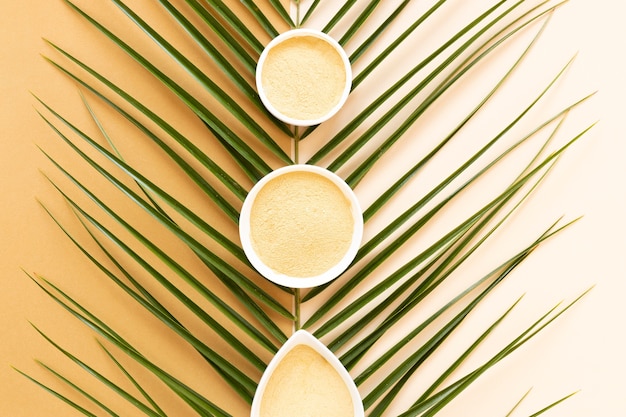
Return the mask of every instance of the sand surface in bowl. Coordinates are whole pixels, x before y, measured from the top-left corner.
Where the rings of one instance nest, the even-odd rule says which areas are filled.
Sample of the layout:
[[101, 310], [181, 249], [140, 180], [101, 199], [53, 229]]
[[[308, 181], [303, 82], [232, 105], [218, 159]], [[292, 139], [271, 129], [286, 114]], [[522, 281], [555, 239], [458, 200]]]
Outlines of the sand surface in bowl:
[[346, 82], [346, 71], [340, 55], [329, 43], [322, 39], [312, 36], [298, 36], [289, 38], [270, 49], [263, 65], [261, 77], [261, 84], [268, 100], [274, 108], [284, 115], [294, 119], [303, 120], [313, 120], [323, 117], [338, 104], [342, 96]]
[[275, 271], [293, 277], [312, 277], [322, 274], [340, 262], [350, 248], [354, 227], [354, 222], [351, 204], [339, 187], [330, 180], [318, 174], [310, 172], [290, 172], [270, 180], [259, 192], [251, 208], [250, 221], [250, 231], [252, 246], [263, 263]]
[[261, 400], [260, 417], [354, 417], [352, 398], [346, 384], [331, 364], [312, 348], [302, 345], [298, 345], [288, 352], [276, 368], [269, 379]]

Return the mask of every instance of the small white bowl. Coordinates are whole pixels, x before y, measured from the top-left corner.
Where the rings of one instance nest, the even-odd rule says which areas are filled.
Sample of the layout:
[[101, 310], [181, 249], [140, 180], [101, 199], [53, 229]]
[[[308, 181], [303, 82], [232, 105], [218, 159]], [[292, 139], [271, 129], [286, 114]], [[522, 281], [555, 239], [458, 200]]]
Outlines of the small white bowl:
[[[261, 101], [271, 114], [280, 120], [286, 123], [297, 126], [311, 126], [320, 124], [336, 114], [346, 101], [351, 90], [352, 78], [352, 72], [349, 59], [345, 51], [337, 41], [323, 32], [310, 29], [304, 29], [300, 28], [287, 31], [274, 38], [265, 48], [261, 54], [256, 69], [256, 82], [257, 88]], [[312, 37], [320, 39], [324, 41], [334, 49], [340, 57], [345, 71], [345, 84], [338, 102], [322, 116], [311, 119], [300, 119], [285, 114], [275, 107], [267, 95], [262, 82], [263, 68], [268, 55], [273, 48], [287, 40], [295, 38], [296, 37]]]
[[[291, 336], [279, 350], [268, 365], [261, 378], [254, 396], [251, 409], [250, 417], [260, 417], [261, 407], [261, 403], [268, 383], [272, 375], [278, 366], [285, 357], [294, 348], [299, 345], [304, 345], [311, 348], [323, 357], [336, 371], [344, 382], [352, 399], [353, 407], [353, 417], [364, 417], [364, 411], [363, 403], [357, 388], [351, 376], [336, 356], [321, 342], [307, 331], [303, 330], [298, 330]], [[306, 374], [301, 376], [306, 379]]]
[[[313, 165], [301, 164], [295, 164], [276, 169], [258, 181], [248, 194], [244, 201], [239, 220], [239, 234], [244, 252], [251, 263], [260, 274], [274, 283], [291, 288], [309, 288], [325, 284], [340, 275], [351, 263], [354, 259], [360, 246], [363, 233], [363, 218], [360, 205], [353, 191], [343, 179], [327, 169]], [[314, 276], [299, 277], [286, 275], [269, 267], [258, 255], [253, 246], [251, 234], [251, 212], [258, 194], [268, 182], [280, 176], [295, 172], [307, 172], [321, 176], [331, 181], [341, 192], [349, 203], [353, 222], [353, 230], [349, 246], [343, 257], [333, 266], [324, 272]]]

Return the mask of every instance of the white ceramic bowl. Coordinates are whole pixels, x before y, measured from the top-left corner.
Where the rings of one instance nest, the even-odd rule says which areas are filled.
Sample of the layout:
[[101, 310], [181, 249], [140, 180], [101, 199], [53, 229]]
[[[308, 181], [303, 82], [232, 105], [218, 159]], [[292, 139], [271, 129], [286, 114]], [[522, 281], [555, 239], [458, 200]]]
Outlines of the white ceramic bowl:
[[[279, 364], [292, 349], [299, 345], [304, 345], [310, 347], [328, 361], [337, 372], [346, 385], [352, 399], [353, 407], [353, 417], [364, 417], [364, 411], [363, 403], [357, 388], [352, 378], [336, 356], [321, 342], [307, 331], [303, 330], [297, 330], [285, 343], [279, 350], [268, 365], [259, 383], [253, 399], [250, 417], [260, 417], [261, 403], [269, 380]], [[304, 379], [308, 375], [302, 375]]]
[[[354, 193], [344, 180], [329, 170], [312, 165], [302, 164], [296, 164], [277, 169], [262, 178], [251, 190], [244, 201], [239, 220], [239, 233], [243, 249], [250, 262], [261, 275], [273, 282], [283, 286], [294, 288], [309, 288], [325, 284], [340, 275], [350, 264], [354, 259], [361, 243], [363, 232], [363, 218], [360, 205]], [[307, 172], [322, 176], [335, 184], [349, 202], [353, 221], [353, 231], [350, 244], [344, 256], [332, 267], [319, 275], [304, 277], [290, 276], [275, 270], [266, 265], [256, 252], [252, 243], [251, 234], [251, 211], [258, 194], [268, 182], [282, 175], [293, 172]]]
[[[350, 62], [346, 53], [336, 40], [323, 32], [310, 29], [304, 29], [300, 28], [287, 31], [274, 38], [265, 48], [260, 56], [256, 69], [256, 83], [258, 92], [261, 100], [270, 113], [280, 120], [286, 123], [297, 126], [310, 126], [317, 125], [327, 120], [338, 112], [347, 99], [351, 89], [352, 79], [352, 72]], [[339, 101], [326, 113], [323, 116], [312, 119], [299, 119], [284, 114], [274, 106], [268, 97], [262, 83], [263, 68], [269, 52], [273, 48], [286, 40], [295, 37], [314, 37], [325, 41], [334, 48], [341, 58], [345, 71], [346, 81]]]

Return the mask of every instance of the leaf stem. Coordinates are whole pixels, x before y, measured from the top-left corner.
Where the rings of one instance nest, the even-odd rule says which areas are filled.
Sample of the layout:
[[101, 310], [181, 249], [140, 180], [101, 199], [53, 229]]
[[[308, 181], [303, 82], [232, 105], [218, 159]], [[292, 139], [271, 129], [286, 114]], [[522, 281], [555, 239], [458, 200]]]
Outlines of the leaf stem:
[[293, 160], [295, 164], [299, 164], [299, 145], [301, 137], [300, 133], [299, 126], [294, 126], [293, 141], [294, 139], [293, 146]]
[[294, 0], [294, 1], [296, 7], [296, 11], [295, 28], [299, 28], [301, 25], [301, 13], [300, 15], [301, 4], [300, 0]]
[[302, 298], [301, 295], [301, 291], [298, 287], [294, 291], [294, 332], [301, 329], [301, 313], [300, 315], [301, 307], [301, 302]]
[[[294, 332], [301, 329], [301, 305], [302, 301], [301, 292], [300, 288], [295, 288], [294, 291]], [[294, 126], [293, 135], [293, 160], [295, 164], [299, 164], [299, 155], [300, 131], [299, 126]], [[296, 4], [299, 12], [299, 1], [296, 1]], [[298, 24], [299, 20], [297, 18], [296, 23]]]

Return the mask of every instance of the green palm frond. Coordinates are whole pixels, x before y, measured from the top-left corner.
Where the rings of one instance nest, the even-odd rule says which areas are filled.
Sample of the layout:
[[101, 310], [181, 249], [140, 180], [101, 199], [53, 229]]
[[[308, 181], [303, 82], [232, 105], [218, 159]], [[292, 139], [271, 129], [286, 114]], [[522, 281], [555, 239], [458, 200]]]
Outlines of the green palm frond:
[[[51, 220], [100, 275], [199, 356], [245, 406], [250, 405], [261, 376], [271, 358], [294, 330], [305, 328], [326, 344], [352, 374], [369, 417], [388, 415], [402, 403], [401, 417], [433, 416], [494, 367], [576, 304], [580, 298], [546, 312], [480, 365], [468, 361], [520, 303], [518, 299], [488, 324], [427, 388], [417, 393], [408, 388], [425, 362], [433, 361], [470, 315], [546, 241], [554, 239], [577, 220], [549, 219], [525, 245], [513, 237], [506, 259], [494, 259], [489, 271], [462, 283], [461, 290], [449, 297], [438, 290], [459, 277], [467, 264], [481, 256], [537, 192], [564, 153], [594, 125], [562, 129], [573, 122], [566, 116], [589, 98], [586, 94], [546, 116], [544, 106], [574, 60], [548, 72], [553, 75], [528, 98], [515, 101], [516, 109], [490, 131], [469, 139], [463, 134], [474, 121], [489, 117], [489, 106], [502, 98], [508, 83], [514, 83], [561, 2], [494, 0], [460, 27], [444, 32], [437, 47], [407, 57], [401, 46], [417, 35], [430, 36], [428, 23], [455, 1], [441, 0], [419, 7], [407, 0], [382, 13], [382, 1], [311, 2], [193, 0], [152, 2], [203, 55], [191, 57], [143, 16], [139, 6], [117, 0], [109, 2], [162, 53], [179, 72], [159, 67], [145, 50], [113, 30], [110, 21], [68, 0], [63, 2], [89, 25], [128, 56], [129, 70], [140, 70], [202, 128], [202, 137], [190, 136], [178, 121], [163, 116], [158, 107], [66, 47], [49, 40], [47, 62], [76, 84], [90, 119], [75, 122], [55, 109], [52, 100], [35, 97], [43, 122], [86, 171], [72, 170], [44, 144], [41, 149], [56, 174], [44, 174], [76, 217], [72, 225], [42, 203]], [[332, 283], [308, 290], [285, 288], [267, 282], [249, 263], [236, 236], [241, 205], [252, 186], [273, 169], [295, 163], [317, 164], [337, 173], [368, 203], [363, 211], [367, 237], [350, 267]], [[389, 62], [403, 62], [404, 72], [377, 93], [347, 104], [334, 122], [307, 128], [291, 127], [274, 118], [262, 105], [254, 83], [255, 65], [265, 44], [285, 29], [312, 25], [336, 38], [347, 50], [354, 69], [353, 95], [373, 87]], [[140, 351], [132, 335], [123, 335], [81, 300], [38, 273], [26, 275], [67, 312], [92, 329], [119, 379], [114, 379], [72, 353], [42, 329], [34, 328], [51, 346], [141, 415], [164, 417], [172, 414], [142, 381], [149, 374], [188, 407], [175, 415], [231, 416], [232, 404], [212, 394], [210, 387], [189, 386], [183, 372], [169, 371]], [[419, 131], [428, 114], [446, 103], [476, 72], [495, 62], [513, 41], [523, 44], [503, 73], [493, 78], [480, 95], [466, 98], [473, 104], [452, 121], [442, 137], [421, 139]], [[118, 415], [117, 404], [110, 404], [63, 371], [40, 362], [63, 389], [19, 372], [84, 416]], [[200, 210], [124, 150], [127, 143], [143, 143], [163, 156], [184, 186], [192, 188], [205, 204]], [[522, 167], [507, 170], [514, 175], [498, 188], [485, 188], [479, 205], [467, 208], [458, 220], [445, 220], [446, 211], [463, 206], [463, 198], [517, 157], [523, 159]], [[446, 171], [425, 190], [419, 187], [423, 174], [461, 140], [465, 155], [446, 163]], [[375, 188], [371, 180], [400, 147], [410, 159]], [[107, 126], [124, 125], [133, 133], [121, 139]], [[437, 308], [416, 320], [420, 307], [435, 300]], [[416, 237], [435, 228], [437, 237], [415, 244]], [[565, 400], [569, 394], [532, 415], [541, 415]], [[397, 35], [387, 45], [382, 42], [391, 31]], [[415, 13], [409, 23], [401, 23], [406, 13]], [[90, 177], [97, 177], [101, 187], [92, 186]], [[412, 195], [396, 208], [409, 189]], [[145, 226], [149, 222], [160, 234]], [[388, 346], [380, 352], [381, 340]]]

